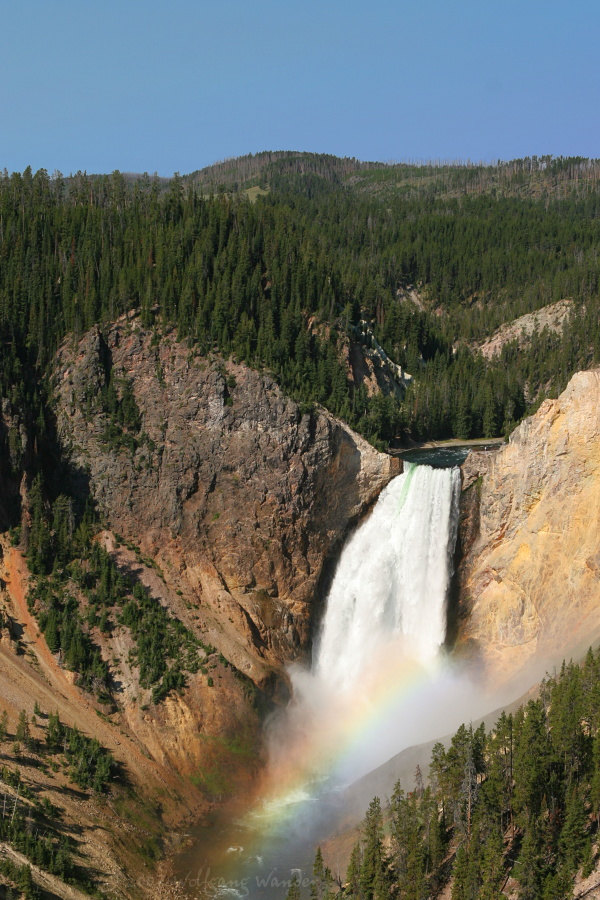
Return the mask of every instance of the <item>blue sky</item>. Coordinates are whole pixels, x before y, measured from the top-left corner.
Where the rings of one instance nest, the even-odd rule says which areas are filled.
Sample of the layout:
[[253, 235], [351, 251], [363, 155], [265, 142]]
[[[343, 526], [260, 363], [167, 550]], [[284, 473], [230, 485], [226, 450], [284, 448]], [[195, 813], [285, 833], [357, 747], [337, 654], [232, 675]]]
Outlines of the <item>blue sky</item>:
[[186, 173], [223, 158], [268, 149], [297, 149], [384, 160], [452, 158], [492, 160], [535, 154], [600, 156], [600, 4], [595, 0], [563, 2], [528, 0], [420, 0], [322, 1], [252, 0], [144, 0], [76, 0], [3, 0], [0, 5], [0, 169], [22, 170], [27, 166], [64, 172], [157, 171], [161, 174]]

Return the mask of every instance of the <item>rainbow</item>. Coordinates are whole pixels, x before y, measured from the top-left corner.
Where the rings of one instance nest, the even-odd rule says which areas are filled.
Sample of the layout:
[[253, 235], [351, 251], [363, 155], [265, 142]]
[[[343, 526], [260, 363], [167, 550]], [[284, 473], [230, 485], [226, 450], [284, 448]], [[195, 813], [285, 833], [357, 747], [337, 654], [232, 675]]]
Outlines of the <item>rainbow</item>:
[[[248, 817], [265, 830], [277, 829], [282, 821], [289, 820], [297, 804], [314, 800], [324, 782], [341, 784], [360, 762], [374, 752], [373, 744], [389, 727], [390, 720], [397, 725], [407, 715], [415, 712], [415, 704], [427, 703], [444, 665], [440, 661], [426, 666], [405, 656], [397, 645], [389, 643], [384, 664], [351, 696], [330, 697], [320, 714], [312, 715], [300, 706], [289, 710], [273, 739], [275, 746], [270, 763], [261, 782]], [[380, 759], [375, 752], [373, 768], [410, 744], [400, 739], [400, 745], [390, 745], [389, 752]]]
[[[444, 683], [449, 672], [439, 648], [445, 632], [445, 600], [450, 574], [449, 552], [456, 533], [460, 479], [458, 470], [408, 465], [404, 473], [391, 481], [382, 492], [371, 515], [349, 540], [336, 569], [313, 671], [290, 669], [295, 700], [270, 730], [270, 763], [258, 790], [251, 815], [277, 828], [279, 817], [290, 817], [296, 804], [319, 797], [324, 785], [340, 785], [377, 767], [403, 749], [441, 733], [451, 725], [444, 720]], [[423, 734], [423, 708], [434, 734]]]

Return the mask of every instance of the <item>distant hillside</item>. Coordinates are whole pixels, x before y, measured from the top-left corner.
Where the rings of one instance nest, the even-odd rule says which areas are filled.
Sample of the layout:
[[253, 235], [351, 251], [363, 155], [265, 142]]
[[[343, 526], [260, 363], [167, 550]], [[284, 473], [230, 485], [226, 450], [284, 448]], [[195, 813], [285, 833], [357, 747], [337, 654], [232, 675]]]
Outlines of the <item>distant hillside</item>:
[[315, 176], [332, 185], [341, 185], [348, 176], [368, 170], [381, 170], [386, 164], [377, 162], [365, 162], [352, 158], [340, 158], [333, 155], [290, 151], [267, 151], [221, 161], [192, 173], [186, 178], [194, 183], [210, 187], [216, 191], [220, 187], [230, 190], [244, 190], [257, 184], [271, 185], [273, 180], [282, 187], [282, 179], [309, 178]]
[[355, 158], [300, 151], [279, 150], [259, 152], [223, 160], [181, 176], [177, 173], [171, 177], [117, 171], [110, 175], [78, 173], [63, 179], [67, 185], [77, 186], [83, 181], [106, 183], [118, 175], [127, 186], [153, 184], [158, 194], [163, 194], [174, 180], [201, 190], [205, 196], [222, 193], [241, 194], [257, 190], [299, 193], [310, 197], [340, 189], [354, 194], [370, 196], [385, 200], [396, 196], [408, 199], [444, 199], [486, 195], [496, 198], [513, 197], [524, 199], [553, 199], [586, 198], [597, 194], [600, 180], [600, 159], [578, 157], [531, 156], [508, 161], [478, 162], [467, 160], [438, 160], [411, 162], [362, 161]]
[[578, 196], [583, 197], [597, 191], [600, 177], [600, 160], [581, 157], [554, 157], [549, 155], [489, 163], [464, 161], [437, 161], [413, 163], [389, 163], [342, 158], [327, 154], [287, 151], [267, 151], [222, 161], [191, 173], [185, 180], [209, 190], [244, 191], [255, 186], [277, 190], [290, 190], [308, 194], [342, 187], [353, 192], [381, 196], [428, 197], [458, 197], [468, 195], [490, 194], [494, 196], [533, 198]]

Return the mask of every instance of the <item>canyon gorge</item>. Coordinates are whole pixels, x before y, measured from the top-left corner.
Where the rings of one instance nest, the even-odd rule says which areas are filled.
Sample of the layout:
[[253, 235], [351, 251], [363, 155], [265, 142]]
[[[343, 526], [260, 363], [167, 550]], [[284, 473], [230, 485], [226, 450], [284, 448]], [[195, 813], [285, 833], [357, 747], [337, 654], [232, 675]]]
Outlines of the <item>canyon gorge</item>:
[[[114, 707], [104, 710], [48, 652], [25, 602], [29, 574], [20, 548], [3, 539], [0, 695], [9, 709], [9, 731], [15, 731], [19, 711], [39, 703], [46, 714], [58, 709], [66, 724], [77, 724], [111, 750], [127, 775], [133, 813], [100, 798], [66, 802], [66, 814], [85, 834], [87, 865], [104, 870], [104, 887], [119, 897], [159, 897], [160, 866], [131, 850], [155, 841], [172, 853], [190, 823], [201, 820], [233, 794], [250, 790], [265, 762], [260, 723], [268, 711], [286, 706], [290, 690], [289, 664], [307, 662], [323, 615], [325, 599], [344, 543], [403, 464], [398, 458], [379, 451], [319, 407], [304, 408], [287, 397], [269, 376], [215, 355], [200, 355], [171, 332], [158, 337], [131, 314], [103, 331], [96, 327], [79, 339], [67, 339], [55, 358], [53, 380], [56, 438], [63, 462], [58, 475], [75, 495], [93, 497], [104, 524], [97, 537], [120, 571], [144, 585], [158, 603], [214, 652], [209, 671], [186, 674], [186, 686], [155, 705], [149, 688], [141, 684], [127, 628], [116, 621], [112, 630], [92, 632], [116, 686]], [[565, 391], [519, 425], [506, 444], [493, 453], [474, 449], [462, 466], [459, 535], [450, 613], [454, 623], [449, 654], [476, 677], [515, 698], [565, 657], [579, 659], [600, 637], [600, 565], [597, 542], [600, 507], [600, 375], [596, 370], [575, 374]], [[110, 382], [129, 382], [142, 422], [133, 451], [110, 436], [110, 415], [97, 401]], [[32, 523], [31, 500], [3, 469], [4, 497], [22, 499], [21, 541]], [[3, 410], [4, 431], [20, 434], [26, 452], [27, 437], [13, 413]], [[39, 777], [49, 796], [65, 786]]]

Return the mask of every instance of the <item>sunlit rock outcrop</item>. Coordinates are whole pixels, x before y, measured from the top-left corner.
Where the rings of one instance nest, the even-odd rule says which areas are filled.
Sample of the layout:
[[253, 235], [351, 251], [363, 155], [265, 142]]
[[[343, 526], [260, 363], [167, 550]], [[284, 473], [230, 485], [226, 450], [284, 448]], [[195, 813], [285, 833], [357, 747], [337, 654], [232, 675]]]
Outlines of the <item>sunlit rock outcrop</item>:
[[576, 657], [600, 637], [600, 371], [576, 373], [559, 399], [545, 401], [536, 414], [522, 423], [514, 432], [508, 444], [494, 455], [475, 454], [464, 467], [463, 507], [471, 534], [459, 572], [461, 622], [457, 652], [483, 663], [488, 678], [498, 684], [510, 681], [532, 664], [539, 672], [567, 657]]

